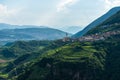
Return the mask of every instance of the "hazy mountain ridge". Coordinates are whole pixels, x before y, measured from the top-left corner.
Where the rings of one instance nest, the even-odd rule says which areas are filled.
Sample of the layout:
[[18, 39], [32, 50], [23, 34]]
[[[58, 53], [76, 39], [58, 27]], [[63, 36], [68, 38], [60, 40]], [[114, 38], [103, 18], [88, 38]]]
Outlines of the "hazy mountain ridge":
[[29, 25], [15, 25], [4, 23], [0, 23], [0, 30], [5, 29], [16, 29], [29, 28], [27, 27], [32, 28], [49, 28], [46, 26], [41, 26]]
[[[24, 28], [20, 29], [4, 29], [0, 30], [0, 41], [4, 43], [13, 41], [22, 40], [51, 40], [60, 39], [66, 36], [66, 32], [61, 31], [56, 29], [48, 28]], [[71, 35], [70, 33], [69, 36]]]

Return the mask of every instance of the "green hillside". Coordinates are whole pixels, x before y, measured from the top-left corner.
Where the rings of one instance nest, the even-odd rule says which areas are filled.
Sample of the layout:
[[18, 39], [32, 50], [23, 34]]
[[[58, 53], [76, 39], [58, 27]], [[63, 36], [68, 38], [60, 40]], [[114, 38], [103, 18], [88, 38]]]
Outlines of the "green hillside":
[[[33, 65], [30, 67], [30, 71], [28, 71], [19, 77], [18, 80], [73, 80], [78, 78], [78, 77], [82, 79], [86, 77], [87, 79], [90, 75], [91, 77], [91, 80], [93, 80], [99, 79], [99, 75], [101, 75], [104, 68], [103, 62], [104, 64], [104, 59], [100, 60], [101, 59], [98, 59], [96, 55], [97, 55], [101, 54], [104, 58], [105, 56], [105, 52], [103, 51], [97, 51], [94, 46], [93, 47], [91, 43], [74, 43], [72, 44], [66, 45], [61, 47], [54, 50], [51, 50], [46, 53], [42, 55], [41, 60], [37, 62]], [[97, 71], [92, 73], [92, 70]], [[94, 77], [91, 75], [96, 75], [96, 77]], [[100, 57], [102, 58], [101, 55]]]
[[120, 11], [118, 12], [114, 15], [109, 18], [101, 24], [87, 32], [85, 35], [88, 35], [97, 33], [101, 33], [111, 31], [120, 30]]
[[[29, 67], [29, 69], [27, 70], [22, 74], [18, 77], [18, 80], [119, 80], [120, 73], [119, 71], [120, 67], [119, 69], [120, 63], [119, 65], [120, 57], [119, 49], [120, 47], [120, 35], [116, 35], [111, 37], [105, 41], [89, 42], [85, 42], [83, 43], [77, 42], [65, 45], [65, 46], [60, 47], [53, 50], [49, 50], [49, 51], [43, 54], [39, 60]], [[114, 41], [115, 40], [117, 41]], [[112, 73], [114, 74], [111, 74]]]
[[[116, 15], [117, 12], [120, 11], [120, 6], [116, 6], [118, 7], [115, 7], [111, 9], [106, 13], [95, 20], [89, 24], [82, 30], [72, 36], [72, 38], [78, 38], [83, 36], [92, 29], [96, 28], [96, 27], [106, 21], [110, 22], [107, 20], [107, 19], [114, 15]], [[92, 32], [92, 31], [89, 33], [96, 33], [96, 32]], [[97, 31], [97, 29], [95, 30]], [[118, 18], [119, 18], [119, 17], [118, 16]]]
[[35, 60], [40, 58], [41, 54], [42, 54], [48, 51], [49, 50], [51, 50], [57, 48], [66, 44], [70, 42], [63, 42], [60, 40], [56, 40], [54, 41], [27, 41], [29, 42], [23, 41], [18, 41], [13, 43], [9, 43], [5, 45], [5, 46], [1, 48], [1, 50], [0, 54], [2, 59], [6, 61], [5, 66], [2, 66], [1, 64], [0, 68], [1, 66], [0, 71], [1, 71], [5, 74], [9, 74], [9, 77], [14, 76], [16, 75], [15, 70], [16, 67], [18, 71], [17, 70], [17, 74], [23, 73], [20, 71], [23, 71], [22, 66], [24, 66], [24, 69], [30, 62], [30, 64], [35, 61]]
[[4, 46], [0, 48], [0, 52], [1, 58], [16, 58], [22, 55], [26, 54], [30, 54], [32, 52], [36, 52], [38, 50], [43, 48], [51, 43], [51, 41], [17, 41], [13, 43], [9, 43]]
[[[120, 55], [119, 51], [120, 47], [120, 35], [118, 34], [113, 36], [112, 36], [107, 39], [103, 41], [87, 42], [63, 42], [62, 40], [50, 41], [32, 41], [28, 42], [20, 41], [13, 43], [8, 44], [2, 49], [6, 48], [10, 48], [14, 50], [18, 49], [16, 53], [13, 54], [18, 55], [9, 59], [10, 61], [1, 65], [0, 66], [0, 77], [9, 79], [10, 80], [56, 80], [119, 80], [120, 72], [119, 73], [120, 67], [119, 69], [120, 64], [119, 63], [120, 59]], [[20, 54], [20, 53], [25, 50], [27, 51], [23, 54]], [[25, 47], [25, 44], [26, 45], [28, 46]], [[19, 56], [18, 54], [19, 52]]]

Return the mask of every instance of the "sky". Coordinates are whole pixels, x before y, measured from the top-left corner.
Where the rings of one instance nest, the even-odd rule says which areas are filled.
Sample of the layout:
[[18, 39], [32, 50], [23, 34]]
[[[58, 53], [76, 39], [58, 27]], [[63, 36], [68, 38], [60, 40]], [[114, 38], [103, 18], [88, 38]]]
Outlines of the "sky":
[[44, 26], [48, 26], [56, 28], [57, 27], [74, 26], [79, 26], [82, 28], [86, 26], [93, 21], [99, 17], [104, 14], [110, 9], [113, 7], [118, 6], [120, 5], [120, 0], [0, 0], [0, 23], [4, 23], [22, 25], [35, 25]]

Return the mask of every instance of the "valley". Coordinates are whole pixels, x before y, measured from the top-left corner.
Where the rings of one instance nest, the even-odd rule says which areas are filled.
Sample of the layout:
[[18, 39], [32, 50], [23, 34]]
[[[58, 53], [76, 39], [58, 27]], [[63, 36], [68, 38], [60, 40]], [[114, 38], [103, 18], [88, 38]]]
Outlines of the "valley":
[[[0, 80], [120, 80], [120, 49], [120, 7], [116, 7], [114, 8], [113, 8], [104, 15], [94, 21], [87, 26], [81, 31], [73, 35], [67, 32], [66, 32], [59, 30], [46, 27], [47, 28], [32, 28], [12, 29], [4, 29], [0, 30], [0, 42], [5, 41], [4, 45], [1, 45], [0, 50]], [[11, 25], [6, 24], [3, 25], [7, 27]]]

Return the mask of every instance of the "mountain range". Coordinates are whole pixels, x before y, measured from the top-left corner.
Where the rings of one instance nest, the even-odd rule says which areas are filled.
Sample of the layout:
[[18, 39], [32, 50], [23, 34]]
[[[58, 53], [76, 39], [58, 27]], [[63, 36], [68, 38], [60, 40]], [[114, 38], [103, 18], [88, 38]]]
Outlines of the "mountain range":
[[16, 29], [29, 28], [27, 27], [32, 28], [49, 28], [45, 26], [41, 26], [29, 25], [13, 25], [4, 23], [0, 23], [0, 30], [5, 29]]
[[[0, 26], [0, 44], [4, 44], [8, 42], [11, 42], [19, 40], [51, 40], [60, 39], [66, 36], [66, 32], [56, 29], [50, 28], [43, 26], [39, 26], [25, 25], [24, 26], [12, 25], [1, 23]], [[70, 33], [69, 36], [71, 35]]]
[[[103, 35], [102, 37], [108, 36], [104, 39], [95, 41], [80, 41], [76, 39], [72, 39], [67, 41], [60, 40], [62, 39], [49, 41], [48, 40], [38, 41], [34, 40], [30, 41], [18, 41], [10, 43], [8, 43], [4, 46], [0, 48], [0, 57], [1, 61], [0, 66], [0, 79], [7, 80], [58, 80], [119, 80], [120, 78], [120, 28], [120, 10], [119, 10], [104, 21], [92, 28], [83, 34], [82, 38], [87, 36], [87, 40], [90, 36], [94, 36], [94, 38], [96, 38], [100, 36], [97, 34]], [[104, 35], [102, 34], [107, 33]], [[16, 31], [19, 32], [19, 31], [20, 30]]]

